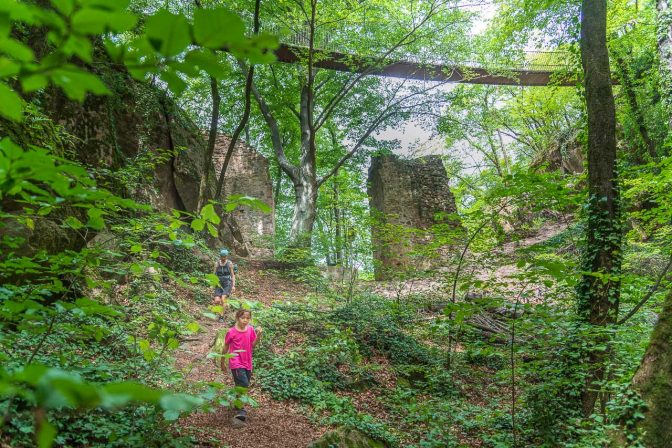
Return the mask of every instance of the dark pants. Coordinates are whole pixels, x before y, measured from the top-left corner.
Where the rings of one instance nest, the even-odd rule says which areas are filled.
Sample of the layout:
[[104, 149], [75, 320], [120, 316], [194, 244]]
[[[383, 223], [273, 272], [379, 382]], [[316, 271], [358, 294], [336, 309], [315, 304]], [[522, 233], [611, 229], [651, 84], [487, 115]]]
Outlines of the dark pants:
[[[250, 384], [251, 376], [251, 371], [243, 368], [230, 369], [231, 371], [235, 386], [240, 387], [249, 388]], [[246, 418], [246, 410], [241, 406], [240, 406], [236, 415], [236, 418], [243, 420], [247, 419]]]
[[232, 377], [233, 375], [234, 384], [239, 387], [249, 388], [250, 384], [251, 376], [251, 371], [243, 368], [237, 368], [231, 369]]

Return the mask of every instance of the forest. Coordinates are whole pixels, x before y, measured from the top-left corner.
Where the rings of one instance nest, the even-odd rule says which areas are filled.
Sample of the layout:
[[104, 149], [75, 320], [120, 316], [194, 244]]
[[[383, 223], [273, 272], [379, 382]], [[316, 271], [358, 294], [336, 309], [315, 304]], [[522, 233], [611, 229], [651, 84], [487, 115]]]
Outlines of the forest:
[[337, 448], [672, 447], [672, 3], [661, 0], [0, 0], [0, 447], [282, 447]]

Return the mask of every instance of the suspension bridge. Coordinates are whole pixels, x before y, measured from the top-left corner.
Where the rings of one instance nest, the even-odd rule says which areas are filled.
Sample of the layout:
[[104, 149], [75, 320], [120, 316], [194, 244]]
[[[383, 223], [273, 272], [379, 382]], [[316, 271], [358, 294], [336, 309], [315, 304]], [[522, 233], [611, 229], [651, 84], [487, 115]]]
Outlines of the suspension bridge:
[[[577, 83], [576, 66], [573, 62], [573, 57], [569, 52], [555, 51], [528, 51], [520, 54], [516, 60], [499, 63], [491, 62], [485, 64], [472, 61], [448, 61], [437, 63], [418, 60], [409, 55], [380, 57], [375, 55], [364, 55], [357, 51], [349, 51], [333, 37], [341, 33], [334, 33], [324, 36], [313, 36], [313, 65], [318, 68], [347, 72], [407, 79], [428, 81], [517, 86], [545, 86], [549, 85], [572, 86]], [[280, 46], [275, 51], [278, 62], [287, 63], [298, 63], [307, 57], [309, 46], [309, 35], [307, 31], [289, 34], [276, 29], [265, 30], [280, 37]]]

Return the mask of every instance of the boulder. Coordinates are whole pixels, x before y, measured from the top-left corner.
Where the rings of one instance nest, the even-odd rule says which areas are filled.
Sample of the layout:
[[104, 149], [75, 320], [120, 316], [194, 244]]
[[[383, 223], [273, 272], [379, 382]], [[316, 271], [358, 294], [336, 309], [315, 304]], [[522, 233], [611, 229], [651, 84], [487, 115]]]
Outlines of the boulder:
[[369, 437], [357, 430], [345, 427], [340, 427], [332, 431], [327, 432], [319, 439], [308, 445], [308, 448], [387, 448], [387, 444]]

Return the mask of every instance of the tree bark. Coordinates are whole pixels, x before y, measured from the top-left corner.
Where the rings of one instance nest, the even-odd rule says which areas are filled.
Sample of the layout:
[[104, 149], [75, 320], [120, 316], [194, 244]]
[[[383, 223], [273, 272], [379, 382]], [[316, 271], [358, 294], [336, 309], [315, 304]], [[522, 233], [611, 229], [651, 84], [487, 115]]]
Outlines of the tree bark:
[[[239, 124], [232, 135], [218, 179], [215, 198], [219, 199], [223, 194], [225, 175], [236, 144], [241, 133], [247, 128], [251, 107], [251, 94], [254, 75], [254, 64], [251, 64], [247, 70], [246, 75], [246, 81], [244, 95], [244, 110]], [[253, 19], [253, 35], [258, 35], [260, 27], [260, 4], [261, 0], [256, 0]]]
[[343, 264], [344, 256], [344, 244], [341, 227], [342, 227], [341, 212], [339, 200], [339, 191], [335, 175], [333, 185], [333, 210], [335, 225], [335, 264], [340, 266]]
[[650, 342], [636, 374], [633, 379], [633, 386], [640, 394], [647, 406], [642, 426], [645, 431], [644, 444], [647, 448], [664, 448], [669, 447], [672, 440], [672, 381], [672, 291], [669, 291], [658, 321], [653, 330]]
[[588, 185], [587, 242], [583, 257], [583, 271], [589, 273], [582, 276], [578, 289], [578, 312], [580, 319], [594, 328], [594, 337], [587, 341], [588, 371], [581, 399], [583, 414], [589, 416], [593, 411], [599, 391], [598, 383], [605, 377], [605, 364], [608, 354], [603, 347], [608, 342], [606, 334], [599, 329], [612, 324], [617, 320], [620, 292], [620, 283], [617, 277], [620, 273], [621, 222], [616, 165], [615, 110], [606, 38], [606, 0], [583, 0], [581, 15], [581, 55], [584, 77], [588, 124]]
[[318, 188], [314, 170], [302, 165], [299, 170], [298, 180], [294, 182], [295, 200], [292, 221], [289, 238], [289, 246], [295, 248], [308, 248], [311, 244], [311, 236], [317, 213], [317, 194]]
[[199, 212], [204, 205], [208, 198], [207, 188], [210, 181], [210, 177], [211, 167], [218, 127], [220, 110], [221, 97], [219, 93], [217, 81], [214, 77], [210, 77], [212, 102], [212, 112], [207, 147], [203, 161], [203, 174], [200, 180], [197, 207], [196, 211]]
[[670, 0], [657, 0], [657, 7], [658, 12], [657, 23], [657, 32], [658, 50], [661, 69], [661, 87], [663, 98], [667, 107], [668, 117], [668, 128], [672, 128], [672, 9]]

